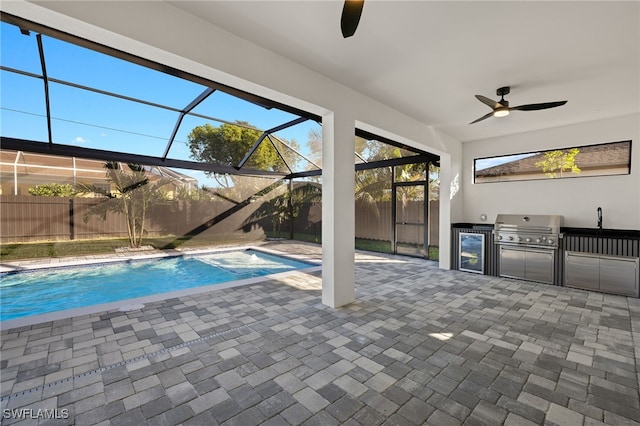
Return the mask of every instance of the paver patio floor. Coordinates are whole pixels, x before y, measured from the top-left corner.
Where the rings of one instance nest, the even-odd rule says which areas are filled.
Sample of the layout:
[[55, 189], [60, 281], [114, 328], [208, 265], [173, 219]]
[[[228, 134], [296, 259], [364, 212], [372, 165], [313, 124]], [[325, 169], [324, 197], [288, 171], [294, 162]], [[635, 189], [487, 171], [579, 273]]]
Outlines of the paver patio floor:
[[[297, 273], [278, 280], [150, 303], [140, 310], [121, 312], [116, 310], [2, 331], [2, 424], [152, 425], [299, 425], [439, 425], [599, 425], [640, 425], [640, 300], [456, 271], [439, 270], [433, 261], [360, 252], [356, 256], [356, 303], [335, 310], [321, 304], [320, 273]], [[283, 242], [267, 245], [271, 249], [319, 259], [320, 246]], [[16, 419], [18, 414], [35, 416], [44, 409], [59, 419]]]

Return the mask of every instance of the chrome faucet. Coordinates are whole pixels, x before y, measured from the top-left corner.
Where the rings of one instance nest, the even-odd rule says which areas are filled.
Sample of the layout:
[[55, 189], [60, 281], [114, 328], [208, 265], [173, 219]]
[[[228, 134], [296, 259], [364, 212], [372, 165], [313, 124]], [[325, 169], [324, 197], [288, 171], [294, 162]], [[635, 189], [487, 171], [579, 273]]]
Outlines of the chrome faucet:
[[599, 207], [597, 209], [598, 218], [598, 222], [597, 225], [600, 230], [602, 230], [603, 221], [602, 214], [602, 209], [603, 208]]

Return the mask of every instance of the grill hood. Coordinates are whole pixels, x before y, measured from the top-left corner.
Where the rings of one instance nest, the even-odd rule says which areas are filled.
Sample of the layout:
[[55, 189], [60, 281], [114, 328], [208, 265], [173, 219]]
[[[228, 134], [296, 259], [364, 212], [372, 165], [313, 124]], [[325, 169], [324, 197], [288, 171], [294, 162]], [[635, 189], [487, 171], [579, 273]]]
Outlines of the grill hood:
[[537, 215], [515, 214], [498, 214], [496, 218], [494, 229], [497, 231], [525, 231], [542, 233], [555, 234], [560, 233], [560, 229], [563, 225], [563, 216], [559, 215]]

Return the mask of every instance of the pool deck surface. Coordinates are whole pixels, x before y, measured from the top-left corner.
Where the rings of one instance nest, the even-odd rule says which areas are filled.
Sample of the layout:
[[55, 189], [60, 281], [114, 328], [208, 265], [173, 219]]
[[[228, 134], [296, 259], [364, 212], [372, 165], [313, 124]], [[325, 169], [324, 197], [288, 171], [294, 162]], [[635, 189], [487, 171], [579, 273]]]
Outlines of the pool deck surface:
[[[102, 425], [359, 425], [602, 425], [640, 425], [640, 299], [609, 295], [437, 268], [437, 263], [426, 260], [364, 252], [356, 252], [356, 302], [336, 310], [321, 304], [321, 272], [299, 272], [257, 283], [145, 303], [144, 308], [121, 312], [117, 309], [1, 330], [1, 424]], [[321, 258], [320, 246], [287, 241], [265, 244], [268, 249], [316, 260]]]

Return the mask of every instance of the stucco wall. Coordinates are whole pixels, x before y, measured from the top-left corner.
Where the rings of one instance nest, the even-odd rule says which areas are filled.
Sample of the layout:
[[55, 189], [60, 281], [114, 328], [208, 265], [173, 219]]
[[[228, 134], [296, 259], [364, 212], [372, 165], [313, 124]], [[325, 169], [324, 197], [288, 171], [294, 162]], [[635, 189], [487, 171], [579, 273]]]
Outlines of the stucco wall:
[[[603, 207], [604, 228], [640, 229], [640, 114], [625, 116], [485, 140], [463, 143], [463, 174], [464, 222], [480, 222], [480, 214], [487, 214], [487, 223], [492, 223], [498, 213], [559, 214], [565, 217], [565, 226], [576, 227], [597, 227], [597, 207]], [[629, 175], [576, 178], [473, 184], [473, 159], [477, 158], [608, 142], [620, 141], [632, 139], [632, 167]]]

